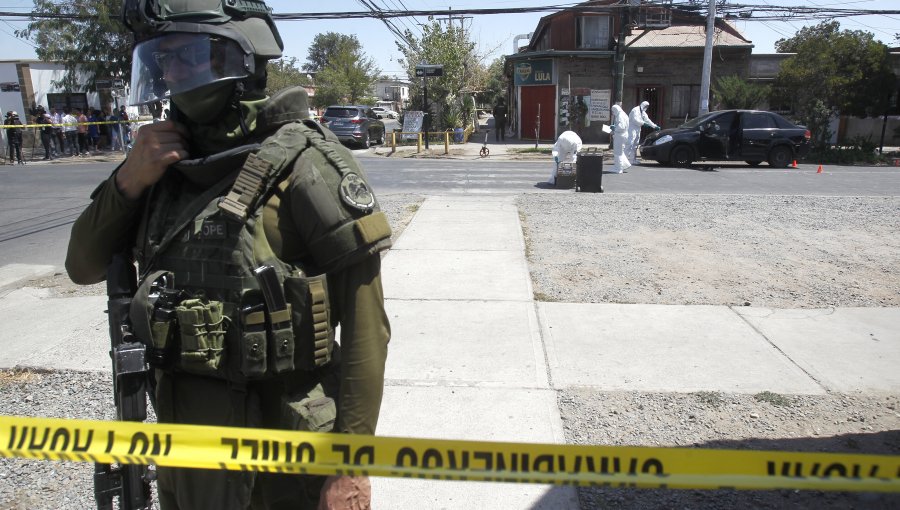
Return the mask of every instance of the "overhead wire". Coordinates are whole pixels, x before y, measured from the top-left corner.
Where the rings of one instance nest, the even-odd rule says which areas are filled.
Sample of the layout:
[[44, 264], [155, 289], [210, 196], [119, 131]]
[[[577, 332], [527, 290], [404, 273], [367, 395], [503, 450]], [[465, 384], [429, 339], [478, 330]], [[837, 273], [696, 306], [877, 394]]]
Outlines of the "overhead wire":
[[374, 17], [382, 21], [388, 29], [394, 35], [397, 42], [406, 47], [411, 47], [412, 43], [403, 32], [398, 29], [391, 21], [383, 16], [383, 10], [373, 4], [375, 3], [364, 0], [357, 0], [357, 2], [366, 7], [373, 16]]
[[[387, 10], [376, 7], [365, 0], [357, 0], [367, 9], [363, 11], [282, 13], [273, 13], [273, 18], [280, 21], [345, 19], [360, 18], [376, 18], [382, 20], [390, 20], [394, 18], [459, 15], [492, 15], [549, 12], [564, 10], [587, 13], [606, 12], [610, 9], [631, 8], [626, 4], [597, 5], [571, 4], [557, 4], [527, 7], [434, 9], [428, 10]], [[724, 4], [719, 9], [724, 13], [728, 13], [748, 21], [767, 21], [808, 20], [873, 15], [900, 15], [900, 10], [832, 9], [822, 9], [818, 7], [796, 6], [782, 6], [747, 4]], [[25, 13], [21, 12], [0, 11], [0, 18], [58, 19], [91, 20], [93, 16], [32, 12]], [[700, 5], [682, 2], [671, 3], [673, 8], [700, 13]]]
[[[27, 39], [23, 37], [18, 37], [4, 30], [0, 30], [1, 32], [30, 46], [36, 49], [39, 47], [37, 45], [33, 44]], [[7, 20], [0, 20], [14, 31], [19, 30], [14, 26]]]

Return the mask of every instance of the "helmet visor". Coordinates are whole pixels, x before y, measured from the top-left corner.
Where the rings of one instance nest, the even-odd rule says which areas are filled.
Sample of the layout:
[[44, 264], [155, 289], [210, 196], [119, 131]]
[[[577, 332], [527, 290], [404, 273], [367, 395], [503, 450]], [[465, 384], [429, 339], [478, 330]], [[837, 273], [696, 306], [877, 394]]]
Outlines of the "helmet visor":
[[138, 43], [134, 48], [129, 103], [135, 105], [150, 103], [221, 81], [240, 79], [249, 75], [245, 61], [245, 54], [237, 43], [227, 38], [204, 33], [192, 33], [173, 32]]

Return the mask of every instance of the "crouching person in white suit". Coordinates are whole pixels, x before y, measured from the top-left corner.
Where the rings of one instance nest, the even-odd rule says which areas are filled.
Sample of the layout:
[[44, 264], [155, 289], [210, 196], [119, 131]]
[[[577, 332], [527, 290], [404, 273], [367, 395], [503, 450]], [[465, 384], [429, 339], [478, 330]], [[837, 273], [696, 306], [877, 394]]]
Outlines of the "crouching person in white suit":
[[577, 153], [582, 147], [582, 140], [574, 131], [565, 131], [560, 135], [553, 148], [551, 153], [554, 158], [554, 166], [550, 177], [547, 182], [551, 185], [555, 185], [558, 167], [560, 163], [575, 163], [577, 159]]

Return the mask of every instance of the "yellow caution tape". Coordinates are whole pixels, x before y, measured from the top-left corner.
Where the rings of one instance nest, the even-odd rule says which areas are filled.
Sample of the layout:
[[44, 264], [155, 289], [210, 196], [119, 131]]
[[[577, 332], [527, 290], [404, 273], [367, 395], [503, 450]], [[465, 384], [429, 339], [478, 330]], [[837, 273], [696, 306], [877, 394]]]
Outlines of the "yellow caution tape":
[[447, 480], [463, 480], [620, 487], [716, 489], [805, 489], [847, 491], [900, 492], [900, 456], [644, 447], [566, 445], [423, 439], [207, 426], [14, 417], [0, 416], [0, 456], [72, 461], [309, 474], [343, 474]]

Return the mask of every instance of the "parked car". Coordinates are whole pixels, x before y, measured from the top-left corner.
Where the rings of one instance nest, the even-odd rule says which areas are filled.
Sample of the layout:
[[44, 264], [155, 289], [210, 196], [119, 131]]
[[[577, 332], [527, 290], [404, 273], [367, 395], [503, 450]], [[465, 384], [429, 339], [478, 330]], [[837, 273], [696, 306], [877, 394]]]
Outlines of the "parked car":
[[396, 119], [400, 116], [396, 112], [382, 107], [372, 107], [372, 110], [377, 114], [379, 118], [385, 118]]
[[327, 107], [321, 118], [320, 122], [337, 135], [340, 141], [344, 143], [353, 143], [368, 148], [372, 143], [383, 144], [385, 137], [385, 125], [378, 117], [371, 107], [352, 105], [335, 105]]
[[677, 128], [666, 129], [649, 134], [640, 146], [641, 159], [658, 161], [662, 165], [689, 166], [695, 161], [710, 160], [744, 161], [753, 167], [766, 160], [771, 167], [788, 167], [794, 160], [804, 157], [809, 150], [810, 131], [803, 126], [795, 125], [779, 115], [771, 112], [751, 110], [723, 110], [708, 113], [692, 120]]

